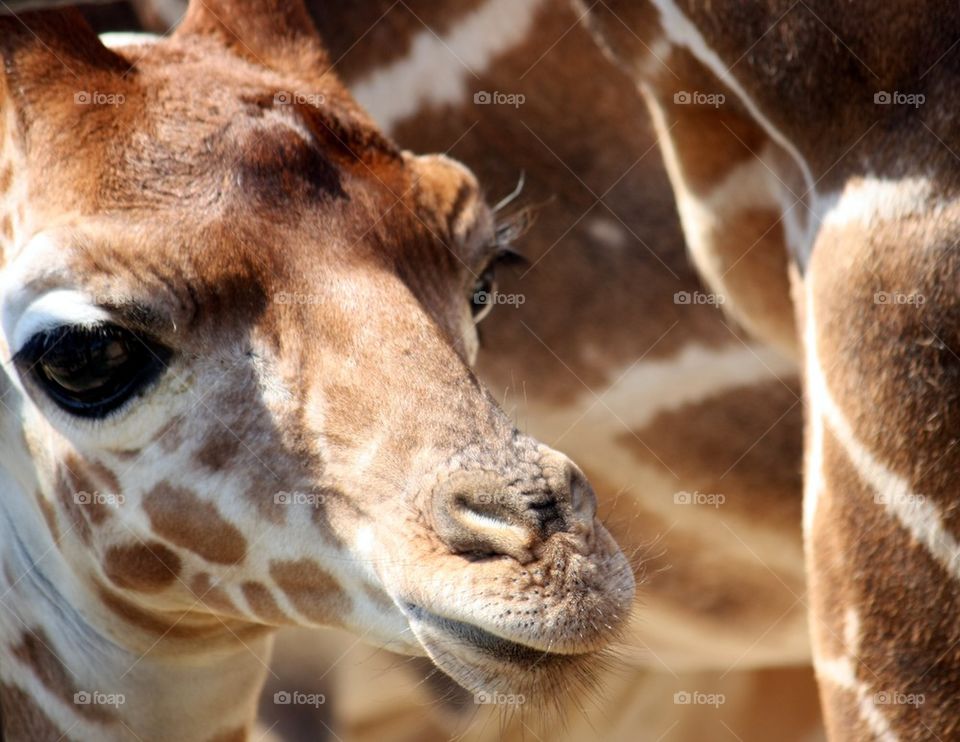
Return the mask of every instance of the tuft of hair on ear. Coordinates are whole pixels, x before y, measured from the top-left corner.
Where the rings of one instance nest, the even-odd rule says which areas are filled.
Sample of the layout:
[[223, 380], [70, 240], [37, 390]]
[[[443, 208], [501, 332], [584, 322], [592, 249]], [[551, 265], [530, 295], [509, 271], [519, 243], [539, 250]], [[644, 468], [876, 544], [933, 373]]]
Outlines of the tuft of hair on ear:
[[[103, 45], [80, 11], [74, 8], [35, 10], [15, 15], [0, 14], [0, 54], [3, 64], [2, 72], [16, 81], [35, 77], [46, 84], [58, 76], [76, 78], [83, 73], [96, 70], [124, 73], [130, 66], [122, 57]], [[18, 85], [10, 85], [13, 90]]]
[[308, 79], [330, 72], [329, 58], [303, 0], [190, 0], [184, 19], [176, 31], [175, 36], [204, 36], [216, 39], [234, 54], [251, 62], [289, 74], [300, 75]]

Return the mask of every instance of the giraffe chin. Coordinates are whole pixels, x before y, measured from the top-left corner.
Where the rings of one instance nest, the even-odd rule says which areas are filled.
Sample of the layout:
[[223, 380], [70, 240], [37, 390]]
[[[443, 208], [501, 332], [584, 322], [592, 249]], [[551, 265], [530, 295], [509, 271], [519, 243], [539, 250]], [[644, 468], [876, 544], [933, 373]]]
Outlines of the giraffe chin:
[[405, 604], [404, 611], [414, 634], [436, 666], [460, 685], [475, 695], [475, 702], [479, 704], [499, 704], [540, 711], [549, 706], [560, 707], [564, 696], [577, 692], [570, 682], [571, 676], [581, 684], [592, 684], [597, 670], [602, 667], [608, 650], [604, 649], [580, 652], [556, 652], [533, 647], [504, 638], [475, 625], [440, 616], [413, 604]]

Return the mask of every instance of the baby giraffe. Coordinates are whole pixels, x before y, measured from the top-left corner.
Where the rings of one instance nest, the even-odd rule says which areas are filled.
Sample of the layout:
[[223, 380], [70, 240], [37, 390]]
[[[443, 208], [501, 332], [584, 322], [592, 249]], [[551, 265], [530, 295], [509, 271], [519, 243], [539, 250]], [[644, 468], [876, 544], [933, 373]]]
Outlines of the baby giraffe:
[[177, 33], [150, 46], [107, 49], [74, 11], [44, 11], [0, 18], [0, 354], [0, 701], [6, 740], [242, 740], [251, 728], [276, 626], [342, 626], [366, 641], [430, 659], [474, 693], [523, 694], [529, 704], [542, 702], [590, 671], [627, 616], [635, 587], [630, 565], [596, 517], [594, 495], [570, 460], [516, 430], [469, 369], [478, 345], [475, 325], [502, 251], [490, 213], [470, 172], [443, 156], [414, 157], [384, 138], [338, 82], [302, 4], [288, 0], [208, 0], [193, 3]]

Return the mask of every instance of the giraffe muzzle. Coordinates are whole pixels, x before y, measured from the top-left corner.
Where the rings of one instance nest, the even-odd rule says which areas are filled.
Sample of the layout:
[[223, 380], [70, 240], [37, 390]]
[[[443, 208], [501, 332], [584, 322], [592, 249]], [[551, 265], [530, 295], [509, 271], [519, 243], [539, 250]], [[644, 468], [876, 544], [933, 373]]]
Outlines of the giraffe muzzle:
[[544, 455], [541, 470], [532, 475], [518, 475], [514, 472], [483, 469], [453, 472], [435, 491], [432, 500], [434, 524], [439, 537], [453, 553], [473, 558], [508, 556], [523, 565], [533, 561], [544, 543], [556, 533], [569, 533], [581, 553], [586, 553], [591, 547], [596, 506], [595, 494], [581, 471], [564, 455], [551, 451]]

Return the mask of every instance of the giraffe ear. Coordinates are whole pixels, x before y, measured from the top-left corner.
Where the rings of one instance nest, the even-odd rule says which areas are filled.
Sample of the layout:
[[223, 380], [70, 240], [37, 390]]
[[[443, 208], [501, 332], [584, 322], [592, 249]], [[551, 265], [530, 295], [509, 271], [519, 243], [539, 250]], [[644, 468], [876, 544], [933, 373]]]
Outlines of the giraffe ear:
[[329, 60], [317, 30], [302, 0], [190, 0], [186, 17], [176, 32], [177, 36], [203, 35], [215, 38], [235, 54], [250, 61], [283, 72], [306, 76], [329, 68]]
[[121, 57], [105, 47], [78, 10], [64, 9], [0, 15], [0, 59], [3, 65], [0, 69], [0, 107], [12, 106], [18, 110], [29, 108], [41, 110], [50, 105], [74, 105], [74, 97], [109, 78], [118, 79], [130, 66]]

